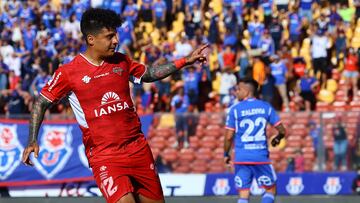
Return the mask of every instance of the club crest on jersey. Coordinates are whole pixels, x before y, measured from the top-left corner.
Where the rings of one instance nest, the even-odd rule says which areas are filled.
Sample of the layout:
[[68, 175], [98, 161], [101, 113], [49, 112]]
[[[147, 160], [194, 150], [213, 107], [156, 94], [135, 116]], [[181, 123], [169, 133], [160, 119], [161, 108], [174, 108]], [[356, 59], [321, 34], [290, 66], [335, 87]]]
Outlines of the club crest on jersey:
[[64, 126], [44, 126], [43, 131], [41, 135], [40, 150], [38, 159], [33, 159], [34, 164], [36, 168], [45, 178], [49, 179], [55, 176], [58, 172], [62, 170], [65, 165], [70, 157], [72, 153], [71, 142], [72, 144], [72, 134], [71, 136], [72, 127]]
[[122, 72], [125, 71], [120, 67], [114, 67], [113, 70], [113, 72], [119, 75], [120, 76], [122, 76]]
[[301, 193], [303, 191], [304, 187], [302, 180], [302, 178], [300, 177], [292, 177], [289, 179], [289, 183], [286, 186], [286, 188], [287, 192], [291, 195], [297, 195]]
[[89, 166], [87, 158], [85, 152], [85, 148], [83, 144], [82, 144], [78, 146], [78, 152], [80, 160], [83, 165], [84, 166], [89, 169], [90, 169]]
[[23, 147], [19, 141], [18, 136], [16, 130], [16, 125], [6, 125], [0, 124], [0, 180], [4, 180], [5, 179], [13, 173], [13, 172], [20, 163], [21, 158], [21, 154], [24, 148]]
[[85, 75], [82, 79], [82, 81], [86, 84], [88, 84], [90, 82], [91, 78], [89, 76]]
[[226, 178], [217, 178], [215, 182], [215, 184], [212, 188], [214, 194], [217, 195], [224, 195], [228, 194], [229, 190], [230, 192], [229, 180]]
[[122, 102], [120, 98], [116, 93], [112, 92], [108, 92], [104, 94], [101, 100], [101, 105], [97, 108], [94, 111], [95, 117], [100, 117], [100, 116], [112, 114], [112, 113], [124, 110], [125, 109], [130, 108], [126, 101]]
[[335, 195], [341, 190], [342, 186], [340, 183], [340, 178], [338, 177], [328, 177], [324, 186], [323, 187], [324, 191], [328, 194], [331, 195]]

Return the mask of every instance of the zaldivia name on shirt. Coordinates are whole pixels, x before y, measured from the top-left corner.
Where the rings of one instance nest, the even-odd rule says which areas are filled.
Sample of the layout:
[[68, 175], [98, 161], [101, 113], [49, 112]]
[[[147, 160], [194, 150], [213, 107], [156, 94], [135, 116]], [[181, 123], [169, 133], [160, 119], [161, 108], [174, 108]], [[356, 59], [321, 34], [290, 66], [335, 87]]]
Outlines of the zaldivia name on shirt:
[[259, 149], [264, 149], [267, 147], [265, 145], [261, 144], [245, 144], [244, 147], [244, 149], [250, 150]]
[[265, 114], [265, 109], [261, 108], [255, 108], [253, 109], [242, 110], [241, 112], [241, 116], [249, 116], [259, 114]]

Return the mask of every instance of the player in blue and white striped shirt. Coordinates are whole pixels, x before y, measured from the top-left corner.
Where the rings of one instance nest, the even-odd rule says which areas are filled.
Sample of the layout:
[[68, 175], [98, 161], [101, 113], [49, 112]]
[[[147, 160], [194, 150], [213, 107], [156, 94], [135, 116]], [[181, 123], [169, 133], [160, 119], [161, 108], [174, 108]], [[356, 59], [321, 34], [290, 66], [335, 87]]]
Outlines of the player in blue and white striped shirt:
[[285, 136], [285, 128], [281, 123], [279, 117], [276, 112], [270, 104], [264, 101], [256, 99], [255, 95], [258, 88], [258, 83], [253, 79], [249, 79], [245, 78], [238, 83], [236, 93], [240, 101], [232, 106], [229, 111], [227, 117], [224, 150], [224, 160], [227, 165], [230, 161], [229, 151], [234, 140], [235, 156], [234, 160], [235, 168], [235, 182], [236, 186], [239, 191], [239, 198], [238, 203], [248, 203], [249, 195], [249, 190], [253, 178], [255, 178], [259, 186], [265, 188], [266, 191], [262, 199], [262, 203], [273, 203], [276, 190], [276, 175], [269, 158], [269, 153], [267, 144], [266, 127], [268, 122], [278, 130], [278, 135], [270, 142], [274, 146], [279, 144], [281, 139]]

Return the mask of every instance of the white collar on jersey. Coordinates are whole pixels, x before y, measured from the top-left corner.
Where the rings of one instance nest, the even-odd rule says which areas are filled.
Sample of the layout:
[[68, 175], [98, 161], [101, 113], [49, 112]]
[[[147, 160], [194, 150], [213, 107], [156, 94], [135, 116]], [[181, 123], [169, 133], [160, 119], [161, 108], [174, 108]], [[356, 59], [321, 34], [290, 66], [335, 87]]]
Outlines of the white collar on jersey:
[[253, 97], [252, 97], [247, 97], [242, 100], [244, 101], [253, 101], [257, 99]]
[[92, 62], [81, 53], [80, 52], [80, 56], [81, 56], [88, 62], [93, 65], [98, 67], [102, 65], [103, 65], [104, 61], [104, 60], [99, 64], [101, 65], [97, 65]]

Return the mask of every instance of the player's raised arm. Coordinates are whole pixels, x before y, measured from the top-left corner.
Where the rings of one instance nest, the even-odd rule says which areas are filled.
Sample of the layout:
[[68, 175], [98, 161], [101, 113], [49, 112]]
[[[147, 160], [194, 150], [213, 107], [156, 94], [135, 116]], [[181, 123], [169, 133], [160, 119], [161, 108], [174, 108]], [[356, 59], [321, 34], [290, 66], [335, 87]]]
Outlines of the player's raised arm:
[[184, 58], [176, 60], [172, 62], [166, 64], [153, 66], [148, 67], [143, 77], [142, 76], [142, 81], [147, 82], [151, 82], [159, 80], [164, 78], [170, 75], [180, 69], [188, 65], [190, 65], [196, 62], [206, 63], [206, 55], [204, 51], [209, 45], [207, 44], [203, 45], [192, 52], [191, 54]]
[[34, 166], [30, 159], [30, 155], [33, 151], [36, 158], [38, 157], [39, 150], [39, 146], [37, 142], [38, 132], [44, 117], [44, 115], [47, 109], [52, 103], [46, 99], [46, 98], [41, 95], [39, 95], [34, 104], [31, 112], [31, 116], [29, 128], [29, 138], [27, 147], [24, 149], [22, 157], [22, 162], [26, 165]]
[[278, 133], [278, 135], [271, 140], [271, 143], [273, 147], [277, 146], [280, 142], [282, 138], [283, 139], [284, 138], [286, 134], [286, 130], [284, 126], [282, 126], [284, 125], [280, 123], [280, 124], [275, 127], [277, 129]]

